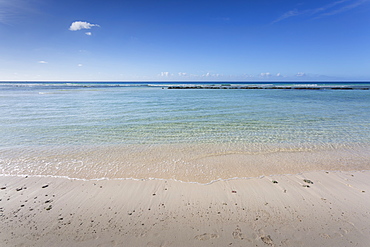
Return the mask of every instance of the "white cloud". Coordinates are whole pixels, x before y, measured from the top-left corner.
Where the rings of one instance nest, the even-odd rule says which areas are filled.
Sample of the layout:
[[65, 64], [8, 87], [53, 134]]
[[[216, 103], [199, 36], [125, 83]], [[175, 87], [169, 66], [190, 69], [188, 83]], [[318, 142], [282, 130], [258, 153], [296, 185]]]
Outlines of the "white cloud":
[[47, 64], [48, 62], [41, 60], [42, 61], [38, 61], [38, 63], [43, 64]]
[[81, 67], [83, 66], [83, 64], [79, 64], [76, 66]]
[[261, 78], [262, 77], [266, 77], [264, 78], [268, 77], [271, 77], [271, 73], [267, 72], [265, 73], [260, 73]]
[[306, 74], [302, 72], [298, 72], [296, 75], [297, 77], [301, 77], [306, 76]]
[[165, 77], [167, 77], [171, 74], [168, 72], [161, 72], [160, 76]]
[[91, 32], [86, 32], [85, 34], [89, 36], [93, 35], [92, 34]]
[[74, 31], [76, 31], [84, 29], [91, 29], [93, 27], [101, 27], [97, 24], [92, 24], [87, 22], [81, 21], [76, 21], [72, 23], [69, 29], [69, 30]]
[[204, 77], [211, 78], [217, 78], [222, 76], [222, 75], [215, 73], [217, 74], [212, 74], [209, 72], [205, 73], [207, 74], [202, 74], [201, 77], [204, 78]]

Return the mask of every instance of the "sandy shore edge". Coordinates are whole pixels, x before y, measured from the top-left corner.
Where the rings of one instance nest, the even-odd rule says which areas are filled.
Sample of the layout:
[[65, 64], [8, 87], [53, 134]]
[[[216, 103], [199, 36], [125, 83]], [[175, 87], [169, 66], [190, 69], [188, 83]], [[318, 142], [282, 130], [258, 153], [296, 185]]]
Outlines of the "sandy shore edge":
[[148, 180], [144, 181], [126, 180], [92, 180], [88, 181], [49, 177], [24, 177], [4, 176], [0, 177], [0, 242], [8, 246], [367, 246], [370, 240], [370, 171], [364, 171], [308, 172], [296, 175], [284, 175], [245, 179], [233, 179], [205, 185], [167, 180]]

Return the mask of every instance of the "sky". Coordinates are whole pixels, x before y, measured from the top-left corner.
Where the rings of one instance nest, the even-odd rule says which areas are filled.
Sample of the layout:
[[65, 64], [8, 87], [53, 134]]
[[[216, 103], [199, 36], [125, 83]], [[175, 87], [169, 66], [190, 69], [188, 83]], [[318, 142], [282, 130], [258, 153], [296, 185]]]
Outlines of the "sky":
[[215, 0], [211, 1], [199, 0], [53, 0], [0, 0], [0, 81], [195, 81], [251, 81], [278, 80], [282, 81], [295, 80], [313, 81], [334, 80], [370, 80], [370, 0]]

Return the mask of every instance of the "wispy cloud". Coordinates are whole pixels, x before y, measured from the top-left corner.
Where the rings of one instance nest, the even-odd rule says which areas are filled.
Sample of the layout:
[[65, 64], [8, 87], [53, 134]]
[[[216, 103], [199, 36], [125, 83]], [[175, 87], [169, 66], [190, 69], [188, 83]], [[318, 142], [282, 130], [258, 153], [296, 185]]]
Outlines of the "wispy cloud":
[[339, 0], [334, 2], [333, 2], [323, 6], [315, 9], [309, 10], [311, 13], [309, 14], [315, 14], [326, 11], [327, 10], [333, 8], [338, 5], [349, 1], [353, 1], [351, 0]]
[[322, 13], [319, 17], [329, 16], [338, 14], [344, 12], [348, 11], [361, 5], [369, 1], [367, 0], [360, 0], [353, 2], [350, 4], [343, 6], [340, 8], [329, 11], [325, 13]]
[[329, 4], [313, 9], [298, 10], [296, 9], [288, 11], [273, 21], [272, 22], [271, 24], [273, 24], [292, 17], [299, 16], [308, 16], [315, 19], [321, 18], [326, 16], [330, 16], [342, 13], [348, 11], [357, 7], [365, 3], [365, 2], [369, 2], [369, 0], [339, 0]]
[[[9, 24], [9, 20], [12, 16], [12, 12], [11, 14], [10, 12], [3, 9], [0, 9], [0, 23], [5, 24]], [[0, 6], [1, 8], [1, 4]]]
[[47, 64], [48, 62], [42, 60], [37, 62], [40, 64]]
[[302, 12], [299, 12], [299, 11], [295, 9], [296, 10], [292, 10], [285, 13], [281, 16], [272, 22], [272, 24], [276, 23], [285, 19], [295, 16], [302, 15]]
[[69, 28], [69, 30], [74, 31], [76, 31], [84, 29], [91, 29], [93, 27], [99, 27], [101, 26], [97, 24], [93, 24], [83, 21], [77, 21], [73, 22]]
[[0, 23], [8, 25], [11, 25], [16, 22], [27, 14], [33, 13], [33, 14], [38, 12], [35, 8], [36, 5], [34, 0], [27, 0], [29, 1], [21, 0], [0, 0]]

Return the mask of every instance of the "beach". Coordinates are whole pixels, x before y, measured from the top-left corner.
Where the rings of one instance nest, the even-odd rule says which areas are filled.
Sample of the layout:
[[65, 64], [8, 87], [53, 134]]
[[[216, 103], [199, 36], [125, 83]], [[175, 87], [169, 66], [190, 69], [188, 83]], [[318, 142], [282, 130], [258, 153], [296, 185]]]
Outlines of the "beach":
[[110, 1], [0, 0], [0, 247], [370, 247], [370, 0], [280, 1], [192, 1], [160, 0]]
[[290, 175], [269, 176], [247, 179], [236, 179], [215, 182], [207, 185], [167, 180], [83, 180], [49, 177], [31, 177], [5, 176], [1, 177], [1, 215], [0, 236], [3, 246], [367, 246], [370, 239], [370, 209], [370, 194], [370, 171], [351, 171], [341, 172], [322, 171]]
[[370, 239], [370, 115], [369, 90], [351, 90], [370, 86], [369, 84], [320, 84], [310, 85], [283, 83], [260, 85], [230, 85], [230, 90], [223, 90], [223, 85], [203, 84], [187, 90], [188, 84], [180, 90], [162, 90], [172, 86], [162, 84], [46, 83], [0, 83], [0, 194], [0, 246], [79, 246], [83, 247], [102, 246], [267, 246], [368, 246]]

